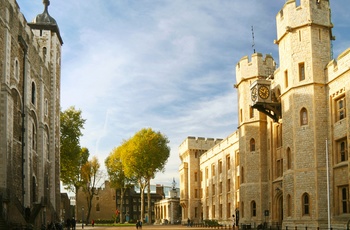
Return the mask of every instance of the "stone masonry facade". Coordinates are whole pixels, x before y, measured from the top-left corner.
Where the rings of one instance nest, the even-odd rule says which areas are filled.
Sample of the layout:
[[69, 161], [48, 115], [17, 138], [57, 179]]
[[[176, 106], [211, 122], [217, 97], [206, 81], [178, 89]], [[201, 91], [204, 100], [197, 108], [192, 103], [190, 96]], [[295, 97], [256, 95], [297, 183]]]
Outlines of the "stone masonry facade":
[[[236, 87], [238, 94], [238, 130], [223, 140], [205, 139], [189, 137], [179, 146], [179, 153], [182, 163], [179, 168], [181, 193], [180, 200], [182, 208], [182, 221], [192, 218], [196, 223], [209, 218], [224, 224], [232, 223], [234, 214], [236, 224], [243, 226], [255, 226], [265, 223], [269, 226], [283, 228], [318, 228], [345, 228], [350, 217], [349, 188], [349, 147], [348, 143], [350, 127], [349, 113], [350, 103], [350, 47], [333, 60], [331, 43], [335, 38], [332, 34], [332, 26], [329, 0], [301, 0], [299, 4], [294, 0], [288, 0], [276, 15], [277, 37], [274, 43], [279, 47], [279, 66], [277, 66], [272, 56], [255, 53], [250, 57], [243, 57], [236, 65]], [[231, 165], [227, 166], [228, 158]]]
[[59, 143], [60, 89], [61, 47], [63, 43], [56, 22], [49, 15], [47, 11], [48, 1], [44, 1], [45, 11], [31, 22], [27, 22], [15, 0], [0, 0], [0, 133], [0, 218], [4, 220], [9, 224], [30, 224], [38, 226], [47, 222], [58, 220], [60, 205], [60, 190]]

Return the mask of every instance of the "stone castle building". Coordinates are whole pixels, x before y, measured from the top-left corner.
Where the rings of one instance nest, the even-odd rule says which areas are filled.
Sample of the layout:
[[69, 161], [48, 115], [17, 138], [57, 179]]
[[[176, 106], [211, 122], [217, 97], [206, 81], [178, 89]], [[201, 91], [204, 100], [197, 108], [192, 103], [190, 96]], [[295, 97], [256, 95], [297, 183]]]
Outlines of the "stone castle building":
[[279, 66], [277, 67], [272, 56], [255, 53], [250, 57], [243, 57], [236, 66], [236, 88], [238, 92], [238, 130], [224, 140], [218, 140], [188, 137], [180, 146], [179, 152], [182, 163], [180, 167], [180, 179], [182, 214], [183, 222], [189, 217], [195, 220], [214, 219], [222, 223], [232, 223], [232, 215], [235, 215], [235, 221], [240, 225], [257, 225], [266, 222], [268, 226], [277, 226], [285, 228], [304, 227], [320, 228], [333, 227], [344, 228], [350, 218], [349, 189], [350, 174], [349, 169], [348, 144], [350, 125], [348, 117], [350, 105], [350, 48], [332, 60], [332, 27], [329, 0], [301, 0], [300, 5], [294, 0], [287, 0], [283, 7], [276, 16], [277, 32], [275, 43], [279, 49]]
[[[86, 195], [82, 188], [78, 192], [76, 206], [77, 204], [77, 212], [76, 219], [80, 222], [84, 217], [84, 223], [91, 223], [92, 220], [99, 221], [109, 221], [116, 217], [116, 218], [119, 223], [121, 215], [123, 219], [122, 222], [136, 223], [137, 220], [141, 219], [141, 195], [139, 190], [136, 186], [132, 186], [125, 189], [123, 199], [121, 199], [121, 189], [116, 189], [112, 187], [109, 181], [105, 181], [103, 187], [97, 189], [91, 203], [91, 207], [89, 220], [87, 220], [87, 215], [88, 209]], [[177, 214], [179, 211], [179, 200], [178, 196], [170, 198], [168, 194], [177, 194], [179, 189], [170, 189], [170, 187], [161, 185], [151, 185], [151, 211], [148, 213], [147, 206], [147, 195], [144, 196], [145, 213], [146, 223], [150, 217], [151, 223], [160, 223], [162, 219], [168, 219], [172, 223], [180, 218]], [[177, 213], [171, 213], [172, 209], [169, 209], [170, 213], [165, 214], [162, 210], [165, 210], [170, 205]], [[172, 193], [165, 193], [172, 190]], [[116, 216], [116, 212], [119, 214]]]
[[176, 186], [175, 180], [173, 181], [173, 185], [171, 188], [163, 186], [159, 186], [158, 185], [157, 190], [161, 190], [157, 192], [157, 193], [162, 195], [162, 199], [156, 202], [155, 202], [154, 206], [155, 214], [155, 224], [180, 224], [181, 222], [181, 210], [179, 195], [179, 190]]
[[22, 224], [32, 224], [38, 226], [47, 222], [58, 220], [60, 205], [59, 161], [60, 105], [60, 86], [61, 52], [62, 40], [57, 23], [48, 13], [49, 0], [44, 0], [44, 11], [31, 22], [27, 22], [15, 0], [0, 0], [0, 110], [0, 222]]

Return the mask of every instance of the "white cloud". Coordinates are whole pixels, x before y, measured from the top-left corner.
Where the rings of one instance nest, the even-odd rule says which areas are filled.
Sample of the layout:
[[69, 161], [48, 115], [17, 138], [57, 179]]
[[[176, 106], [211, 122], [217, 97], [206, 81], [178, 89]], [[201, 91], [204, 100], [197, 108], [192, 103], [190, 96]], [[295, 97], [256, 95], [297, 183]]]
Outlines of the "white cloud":
[[[49, 10], [50, 14], [58, 22], [63, 39], [61, 104], [63, 109], [73, 105], [82, 111], [86, 122], [81, 144], [89, 148], [91, 155], [98, 155], [102, 164], [111, 150], [143, 127], [150, 127], [167, 135], [170, 141], [171, 153], [164, 175], [159, 173], [153, 182], [158, 183], [171, 183], [173, 177], [177, 178], [179, 165], [178, 147], [187, 136], [197, 136], [219, 138], [224, 138], [237, 129], [237, 102], [236, 93], [232, 86], [235, 82], [235, 66], [242, 56], [253, 54], [251, 26], [254, 26], [255, 48], [257, 52], [272, 54], [278, 63], [277, 46], [272, 43], [276, 36], [275, 16], [286, 0], [271, 1], [251, 0], [242, 1], [222, 0], [213, 1], [209, 0], [127, 0], [88, 0], [75, 0], [73, 1], [52, 1]], [[350, 19], [343, 5], [349, 0], [338, 0], [332, 2], [335, 28], [334, 33], [340, 41], [334, 42], [336, 56], [349, 45], [349, 32]], [[43, 4], [39, 1], [16, 0], [29, 21], [43, 11]], [[334, 11], [344, 12], [337, 15]]]

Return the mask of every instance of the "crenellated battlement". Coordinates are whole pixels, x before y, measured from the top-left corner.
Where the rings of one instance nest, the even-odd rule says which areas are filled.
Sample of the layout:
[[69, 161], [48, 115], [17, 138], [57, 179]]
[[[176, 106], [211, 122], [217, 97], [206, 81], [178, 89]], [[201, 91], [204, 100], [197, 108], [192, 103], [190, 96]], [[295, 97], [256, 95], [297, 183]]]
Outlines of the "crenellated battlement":
[[216, 138], [218, 139], [210, 138], [198, 137], [188, 136], [179, 147], [179, 151], [180, 155], [184, 153], [188, 150], [190, 149], [207, 150], [211, 148], [222, 141], [222, 139]]
[[337, 59], [333, 60], [327, 65], [328, 77], [328, 82], [329, 82], [340, 76], [345, 72], [350, 70], [350, 48], [349, 48], [346, 50], [337, 57]]
[[245, 56], [237, 63], [236, 68], [236, 81], [239, 85], [242, 80], [257, 77], [267, 77], [272, 74], [276, 68], [276, 64], [272, 56], [268, 54], [267, 53], [265, 57], [260, 53], [255, 53], [251, 56], [251, 60], [250, 61], [248, 56]]
[[[332, 28], [333, 26], [330, 20], [330, 10], [329, 1], [304, 0], [300, 0], [300, 5], [297, 5], [295, 0], [288, 0], [283, 7], [276, 16], [277, 33], [277, 37], [276, 44], [288, 33], [292, 32], [296, 29], [306, 26], [317, 25], [321, 27]], [[327, 15], [327, 17], [324, 16]]]

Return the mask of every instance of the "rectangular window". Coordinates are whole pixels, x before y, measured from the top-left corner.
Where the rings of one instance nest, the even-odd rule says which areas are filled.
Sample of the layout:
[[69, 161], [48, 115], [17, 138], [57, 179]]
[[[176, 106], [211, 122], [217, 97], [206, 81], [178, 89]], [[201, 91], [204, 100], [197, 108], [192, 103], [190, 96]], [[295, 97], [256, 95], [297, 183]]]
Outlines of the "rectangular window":
[[212, 176], [213, 176], [217, 175], [215, 173], [215, 165], [213, 163], [212, 168]]
[[212, 195], [215, 195], [215, 184], [213, 184], [212, 187]]
[[195, 182], [197, 182], [197, 178], [198, 176], [197, 172], [194, 172], [194, 178]]
[[250, 106], [249, 110], [250, 118], [254, 118], [254, 110], [252, 106]]
[[300, 81], [305, 80], [305, 67], [304, 63], [299, 63], [299, 79]]
[[219, 207], [219, 218], [221, 219], [222, 218], [222, 214], [223, 204], [220, 204]]
[[347, 161], [348, 160], [347, 143], [347, 138], [343, 138], [345, 139], [338, 140], [336, 143], [337, 152], [338, 158], [337, 156], [338, 160], [338, 163], [341, 162]]
[[285, 88], [288, 88], [288, 70], [285, 70], [284, 74], [285, 82]]
[[222, 163], [221, 159], [218, 163], [218, 169], [219, 167], [218, 171], [219, 169], [219, 174], [223, 173], [222, 172]]
[[231, 184], [231, 180], [229, 179], [227, 179], [227, 186], [226, 184], [227, 188], [227, 192], [230, 192]]
[[338, 121], [344, 119], [346, 116], [346, 111], [345, 113], [346, 106], [345, 102], [345, 98], [343, 95], [343, 97], [337, 100], [336, 101], [336, 121]]
[[194, 193], [196, 199], [197, 197], [198, 199], [198, 190], [196, 188], [194, 191], [195, 195]]
[[227, 210], [227, 217], [231, 217], [231, 203], [228, 203]]
[[347, 213], [349, 213], [349, 208], [348, 199], [349, 195], [348, 186], [341, 186], [343, 187], [339, 187], [340, 206], [340, 210], [342, 214]]
[[230, 155], [227, 155], [226, 158], [226, 166], [227, 170], [230, 170], [230, 166], [231, 164], [230, 159]]

